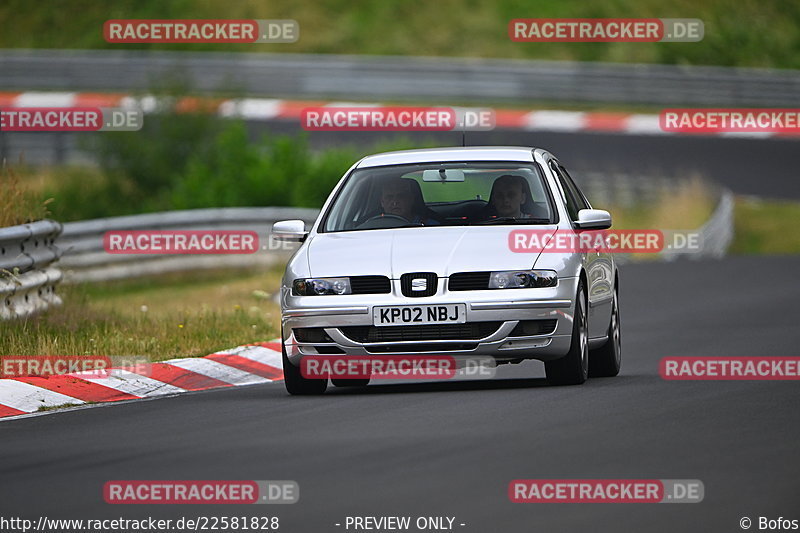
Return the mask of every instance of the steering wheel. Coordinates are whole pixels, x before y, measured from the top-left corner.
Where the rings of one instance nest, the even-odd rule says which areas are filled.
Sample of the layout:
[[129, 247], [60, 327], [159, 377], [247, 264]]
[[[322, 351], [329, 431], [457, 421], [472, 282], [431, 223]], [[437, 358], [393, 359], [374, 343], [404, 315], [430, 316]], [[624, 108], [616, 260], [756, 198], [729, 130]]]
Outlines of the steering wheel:
[[380, 215], [376, 215], [359, 224], [358, 229], [376, 229], [397, 227], [403, 225], [411, 224], [411, 221], [399, 215], [391, 214], [382, 214]]

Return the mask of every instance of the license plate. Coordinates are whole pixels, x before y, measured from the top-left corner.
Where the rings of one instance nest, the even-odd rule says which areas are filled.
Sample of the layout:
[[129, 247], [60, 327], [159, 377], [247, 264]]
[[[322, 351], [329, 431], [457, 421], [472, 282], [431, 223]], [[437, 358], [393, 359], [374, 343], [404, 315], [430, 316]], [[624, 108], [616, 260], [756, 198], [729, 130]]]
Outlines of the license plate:
[[466, 322], [466, 304], [443, 304], [439, 305], [399, 306], [373, 307], [373, 322], [375, 326], [396, 325], [400, 324], [405, 325], [453, 324]]

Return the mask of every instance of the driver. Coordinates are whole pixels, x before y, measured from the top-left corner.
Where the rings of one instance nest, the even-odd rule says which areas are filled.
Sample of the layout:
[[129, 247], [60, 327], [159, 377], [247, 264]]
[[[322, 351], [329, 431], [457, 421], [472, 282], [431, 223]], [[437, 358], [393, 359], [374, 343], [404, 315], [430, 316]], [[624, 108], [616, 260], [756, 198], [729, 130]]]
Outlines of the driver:
[[424, 204], [417, 196], [415, 186], [419, 187], [414, 180], [401, 178], [393, 178], [384, 183], [381, 194], [381, 207], [384, 215], [393, 215], [401, 217], [414, 224], [433, 225], [439, 225], [438, 221], [425, 214], [425, 208]]

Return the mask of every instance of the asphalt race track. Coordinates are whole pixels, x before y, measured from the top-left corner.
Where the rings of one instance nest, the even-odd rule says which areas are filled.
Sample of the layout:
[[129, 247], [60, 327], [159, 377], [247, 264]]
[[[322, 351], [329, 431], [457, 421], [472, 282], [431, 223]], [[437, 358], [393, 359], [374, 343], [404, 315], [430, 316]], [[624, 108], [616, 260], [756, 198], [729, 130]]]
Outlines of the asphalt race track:
[[[0, 423], [0, 503], [4, 516], [82, 518], [277, 515], [284, 533], [342, 531], [346, 515], [456, 516], [456, 531], [475, 532], [600, 531], [735, 532], [741, 517], [797, 518], [800, 489], [798, 382], [678, 382], [661, 380], [657, 364], [663, 356], [797, 356], [800, 316], [800, 257], [737, 257], [715, 261], [624, 265], [621, 272], [624, 369], [618, 378], [589, 380], [583, 387], [547, 387], [540, 363], [503, 368], [497, 379], [489, 382], [374, 385], [359, 393], [337, 390], [322, 397], [288, 397], [280, 384], [187, 394], [165, 399], [83, 409]], [[114, 506], [103, 503], [102, 483], [115, 479], [245, 479], [296, 480], [300, 486], [300, 502], [293, 505], [251, 506]], [[512, 504], [506, 495], [509, 481], [519, 478], [620, 478], [699, 479], [705, 484], [705, 500], [695, 504]]]

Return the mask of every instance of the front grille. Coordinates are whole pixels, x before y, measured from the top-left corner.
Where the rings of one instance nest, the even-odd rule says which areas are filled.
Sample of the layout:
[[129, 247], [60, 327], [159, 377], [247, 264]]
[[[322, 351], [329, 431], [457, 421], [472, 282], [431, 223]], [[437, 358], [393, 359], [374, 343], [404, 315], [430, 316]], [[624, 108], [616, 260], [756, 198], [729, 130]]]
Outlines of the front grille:
[[461, 324], [445, 324], [397, 326], [348, 326], [339, 328], [343, 335], [352, 340], [361, 343], [437, 340], [478, 340], [489, 336], [498, 330], [501, 324], [498, 320], [493, 322], [473, 322]]
[[425, 352], [441, 352], [458, 351], [473, 350], [477, 347], [477, 343], [457, 343], [426, 343], [395, 345], [388, 345], [366, 346], [366, 351], [370, 353], [402, 353]]
[[487, 272], [468, 272], [454, 273], [449, 277], [448, 288], [451, 291], [482, 290], [489, 288], [490, 272], [486, 271]]
[[[419, 272], [417, 273], [408, 273], [401, 275], [401, 291], [404, 296], [411, 297], [424, 297], [436, 294], [437, 288], [437, 274], [430, 272]], [[424, 290], [413, 290], [418, 288], [417, 283], [424, 285]]]
[[549, 334], [555, 330], [557, 325], [557, 319], [546, 319], [544, 320], [530, 320], [520, 321], [511, 333], [510, 336], [514, 337], [519, 336], [527, 336]]
[[385, 294], [391, 292], [391, 284], [388, 277], [380, 275], [369, 275], [365, 276], [356, 276], [350, 277], [350, 282], [352, 294]]

